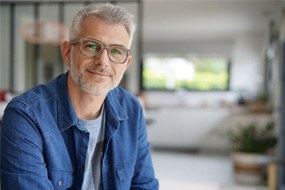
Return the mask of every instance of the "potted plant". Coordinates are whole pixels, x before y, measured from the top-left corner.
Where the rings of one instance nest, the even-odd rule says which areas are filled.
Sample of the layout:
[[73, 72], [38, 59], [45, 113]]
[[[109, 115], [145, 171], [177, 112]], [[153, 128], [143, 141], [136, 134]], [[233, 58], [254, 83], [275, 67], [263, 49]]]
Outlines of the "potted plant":
[[265, 167], [272, 159], [272, 156], [270, 156], [269, 151], [273, 149], [277, 143], [277, 138], [275, 134], [275, 126], [274, 122], [270, 122], [263, 126], [259, 126], [255, 123], [251, 123], [246, 125], [241, 125], [227, 132], [227, 136], [231, 144], [233, 164], [235, 173], [235, 178], [237, 182], [242, 183], [254, 185], [260, 184], [264, 181]]

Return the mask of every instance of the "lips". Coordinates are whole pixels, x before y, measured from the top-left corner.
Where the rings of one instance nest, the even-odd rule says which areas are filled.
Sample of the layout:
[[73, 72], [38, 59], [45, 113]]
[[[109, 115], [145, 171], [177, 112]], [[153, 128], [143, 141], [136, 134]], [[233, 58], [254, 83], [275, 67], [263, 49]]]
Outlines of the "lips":
[[103, 77], [110, 77], [113, 75], [111, 73], [104, 71], [102, 72], [101, 70], [95, 69], [97, 70], [87, 69], [87, 71], [95, 75], [97, 75]]

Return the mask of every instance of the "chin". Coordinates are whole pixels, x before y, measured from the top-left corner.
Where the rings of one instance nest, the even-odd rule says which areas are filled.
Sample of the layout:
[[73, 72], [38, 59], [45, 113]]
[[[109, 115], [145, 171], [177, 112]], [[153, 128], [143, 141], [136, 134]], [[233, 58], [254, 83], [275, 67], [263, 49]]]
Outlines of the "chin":
[[107, 95], [110, 90], [114, 88], [101, 88], [95, 87], [97, 88], [91, 87], [84, 87], [80, 89], [82, 89], [82, 90], [89, 94], [97, 96], [106, 95]]

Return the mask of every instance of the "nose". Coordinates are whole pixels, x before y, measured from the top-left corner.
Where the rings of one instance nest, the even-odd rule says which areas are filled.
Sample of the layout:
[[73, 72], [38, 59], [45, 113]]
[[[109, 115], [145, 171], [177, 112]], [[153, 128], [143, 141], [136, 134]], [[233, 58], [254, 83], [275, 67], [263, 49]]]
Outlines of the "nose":
[[98, 55], [95, 60], [94, 60], [96, 64], [101, 64], [103, 66], [108, 66], [109, 64], [109, 58], [107, 49], [106, 48], [102, 50]]

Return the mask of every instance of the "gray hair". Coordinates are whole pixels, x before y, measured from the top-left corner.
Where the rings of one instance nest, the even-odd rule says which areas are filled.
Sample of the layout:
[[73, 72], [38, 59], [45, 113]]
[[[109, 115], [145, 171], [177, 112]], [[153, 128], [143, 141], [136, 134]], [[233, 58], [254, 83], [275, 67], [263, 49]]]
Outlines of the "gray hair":
[[122, 7], [108, 3], [104, 3], [106, 4], [98, 4], [90, 5], [78, 11], [73, 20], [70, 28], [69, 39], [69, 41], [75, 40], [75, 39], [80, 32], [80, 26], [84, 19], [89, 16], [93, 16], [104, 21], [105, 22], [109, 24], [119, 24], [124, 26], [130, 38], [130, 45], [135, 31], [135, 23], [134, 18], [132, 14]]

